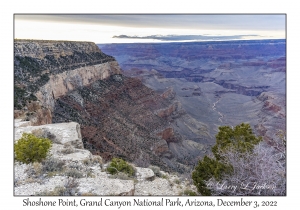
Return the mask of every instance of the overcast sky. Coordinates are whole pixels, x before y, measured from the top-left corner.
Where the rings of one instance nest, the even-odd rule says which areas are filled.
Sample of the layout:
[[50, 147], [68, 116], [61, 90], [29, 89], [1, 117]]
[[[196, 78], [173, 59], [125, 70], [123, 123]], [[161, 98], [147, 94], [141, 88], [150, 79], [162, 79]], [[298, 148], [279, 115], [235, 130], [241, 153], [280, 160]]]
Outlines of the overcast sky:
[[98, 43], [146, 42], [176, 41], [211, 40], [253, 39], [285, 39], [285, 15], [190, 15], [192, 14], [184, 15], [180, 14], [172, 15], [96, 15], [89, 14], [73, 15], [20, 15], [16, 14], [14, 17], [15, 23], [15, 38], [55, 40], [90, 41]]

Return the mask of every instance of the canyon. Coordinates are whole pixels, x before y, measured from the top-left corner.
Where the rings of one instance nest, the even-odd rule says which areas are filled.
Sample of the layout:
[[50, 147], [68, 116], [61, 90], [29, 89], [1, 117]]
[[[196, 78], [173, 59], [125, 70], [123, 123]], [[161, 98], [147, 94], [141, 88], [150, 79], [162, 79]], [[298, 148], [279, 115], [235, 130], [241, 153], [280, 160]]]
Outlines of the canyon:
[[165, 171], [174, 171], [188, 174], [203, 156], [209, 154], [219, 127], [225, 125], [234, 126], [243, 122], [250, 123], [255, 133], [270, 142], [279, 130], [285, 130], [286, 106], [286, 73], [285, 40], [172, 43], [126, 44], [111, 44], [99, 45], [89, 42], [81, 42], [34, 40], [15, 40], [14, 79], [15, 93], [14, 114], [15, 118], [30, 121], [33, 126], [55, 123], [77, 122], [80, 126], [84, 147], [96, 155], [100, 155], [105, 162], [114, 157], [119, 157], [142, 166], [156, 165]]
[[213, 138], [218, 131], [218, 126], [234, 126], [243, 122], [250, 123], [255, 133], [263, 137], [265, 141], [272, 141], [278, 131], [286, 131], [286, 44], [285, 40], [243, 40], [235, 41], [154, 43], [108, 44], [98, 44], [102, 51], [115, 57], [121, 68], [124, 75], [140, 79], [145, 85], [159, 93], [172, 89], [175, 96], [187, 114], [207, 128], [207, 135]]
[[[182, 189], [196, 190], [190, 181], [191, 173], [197, 163], [206, 155], [210, 155], [219, 126], [235, 126], [243, 122], [250, 124], [255, 134], [263, 137], [266, 143], [272, 144], [272, 139], [280, 132], [286, 130], [286, 67], [285, 40], [273, 40], [210, 42], [116, 44], [97, 44], [89, 42], [55, 41], [39, 40], [14, 40], [14, 96], [15, 142], [19, 139], [24, 132], [39, 134], [51, 139], [54, 143], [50, 153], [58, 162], [63, 160], [67, 173], [75, 166], [82, 171], [84, 177], [77, 178], [79, 185], [75, 195], [178, 195], [183, 193]], [[34, 165], [15, 163], [15, 195], [39, 195], [70, 183], [69, 177], [64, 173], [52, 177], [48, 174], [38, 175]], [[122, 158], [137, 168], [137, 181], [114, 178], [104, 171], [108, 164], [113, 157]], [[156, 166], [168, 180], [162, 177], [155, 177], [149, 166]]]
[[155, 91], [143, 84], [140, 79], [129, 77], [123, 74], [115, 58], [102, 52], [94, 43], [82, 42], [31, 40], [15, 40], [14, 49], [15, 53], [14, 68], [15, 103], [14, 114], [15, 118], [30, 121], [32, 125], [36, 126], [44, 124], [74, 122], [79, 123], [84, 147], [89, 150], [95, 155], [100, 155], [105, 162], [116, 156], [139, 165], [155, 165], [166, 171], [172, 171], [189, 174], [193, 167], [208, 151], [214, 140], [209, 134], [209, 128], [196, 120], [183, 109], [181, 103], [177, 98], [175, 92], [171, 87], [162, 92]]

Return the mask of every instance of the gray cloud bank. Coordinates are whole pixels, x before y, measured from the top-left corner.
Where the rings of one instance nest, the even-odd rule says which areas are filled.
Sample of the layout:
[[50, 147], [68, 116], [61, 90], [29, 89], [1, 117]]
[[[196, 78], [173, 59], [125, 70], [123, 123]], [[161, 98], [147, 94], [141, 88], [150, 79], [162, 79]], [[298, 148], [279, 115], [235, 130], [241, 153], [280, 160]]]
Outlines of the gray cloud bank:
[[240, 40], [245, 38], [246, 36], [247, 38], [251, 37], [256, 38], [261, 36], [257, 35], [241, 35], [221, 36], [216, 36], [196, 35], [165, 35], [167, 36], [160, 35], [140, 36], [136, 36], [120, 35], [116, 35], [111, 38], [126, 39], [152, 39], [162, 41], [191, 41], [195, 40], [199, 41], [212, 40], [217, 40], [215, 41], [221, 40]]
[[273, 30], [285, 31], [285, 22], [286, 18], [284, 14], [241, 14], [188, 14], [159, 14], [161, 15], [153, 14], [105, 14], [107, 15], [99, 14], [47, 14], [43, 15], [17, 14], [14, 16], [16, 20], [29, 20], [42, 21], [78, 23], [101, 24], [128, 27], [146, 28], [148, 27], [165, 28], [188, 29], [210, 29], [243, 30]]

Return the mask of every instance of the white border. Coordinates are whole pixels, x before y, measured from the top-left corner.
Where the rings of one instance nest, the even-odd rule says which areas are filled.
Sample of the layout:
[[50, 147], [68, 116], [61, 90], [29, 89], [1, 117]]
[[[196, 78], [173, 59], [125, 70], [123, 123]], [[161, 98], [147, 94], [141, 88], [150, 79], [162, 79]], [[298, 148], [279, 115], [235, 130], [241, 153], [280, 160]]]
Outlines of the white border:
[[[287, 13], [287, 123], [288, 164], [287, 171], [287, 197], [246, 197], [247, 200], [278, 200], [278, 209], [294, 207], [290, 209], [297, 209], [299, 183], [297, 179], [297, 174], [299, 174], [298, 160], [296, 154], [299, 154], [298, 147], [299, 143], [299, 125], [298, 121], [299, 111], [298, 93], [299, 63], [299, 13], [296, 9], [298, 5], [287, 2], [266, 0], [237, 1], [194, 1], [186, 0], [175, 3], [175, 1], [165, 2], [160, 0], [144, 1], [132, 1], [128, 0], [122, 1], [91, 1], [87, 0], [82, 2], [80, 5], [76, 2], [52, 0], [53, 1], [45, 1], [29, 0], [25, 1], [17, 0], [1, 5], [1, 64], [1, 81], [0, 85], [1, 95], [1, 142], [1, 191], [0, 189], [1, 197], [0, 206], [4, 209], [22, 208], [22, 200], [26, 197], [13, 197], [13, 171], [12, 156], [13, 146], [12, 142], [13, 138], [13, 45], [13, 14], [16, 13], [128, 13]], [[122, 207], [122, 209], [141, 209], [138, 207]], [[113, 198], [122, 200], [133, 199], [124, 197]], [[228, 200], [235, 200], [239, 197], [227, 197]], [[216, 201], [217, 197], [209, 198], [205, 196], [205, 200], [211, 199]], [[50, 200], [59, 198], [53, 197], [48, 199]], [[67, 207], [55, 207], [61, 209]], [[175, 207], [175, 209], [181, 209], [181, 207]], [[159, 199], [158, 196], [152, 199]], [[82, 209], [87, 207], [77, 207]], [[180, 198], [183, 200], [187, 198]]]

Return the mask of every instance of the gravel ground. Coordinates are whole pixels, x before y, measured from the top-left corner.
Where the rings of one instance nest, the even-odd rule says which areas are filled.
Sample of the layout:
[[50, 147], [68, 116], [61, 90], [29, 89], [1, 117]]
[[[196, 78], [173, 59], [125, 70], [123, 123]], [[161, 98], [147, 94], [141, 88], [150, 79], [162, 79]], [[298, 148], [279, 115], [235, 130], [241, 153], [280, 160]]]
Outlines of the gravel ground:
[[40, 193], [44, 191], [52, 191], [55, 187], [60, 186], [64, 186], [64, 184], [67, 179], [67, 177], [61, 176], [55, 176], [51, 178], [50, 178], [42, 184], [35, 182], [22, 185], [15, 187], [15, 195], [24, 195], [29, 196], [37, 194], [35, 193]]

